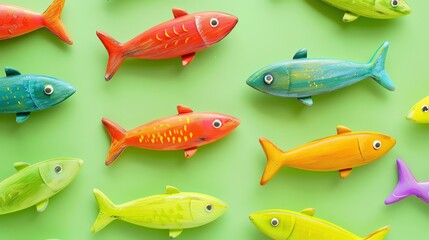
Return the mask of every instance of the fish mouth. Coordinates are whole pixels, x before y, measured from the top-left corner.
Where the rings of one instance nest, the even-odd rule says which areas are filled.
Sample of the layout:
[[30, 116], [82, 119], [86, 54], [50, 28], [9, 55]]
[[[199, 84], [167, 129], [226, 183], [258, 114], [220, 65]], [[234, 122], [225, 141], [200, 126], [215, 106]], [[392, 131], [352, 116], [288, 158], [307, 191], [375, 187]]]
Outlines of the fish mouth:
[[253, 215], [249, 215], [250, 222], [251, 220], [253, 223], [254, 219]]
[[406, 117], [407, 120], [414, 121], [413, 117], [414, 113], [414, 110], [413, 109], [409, 111]]

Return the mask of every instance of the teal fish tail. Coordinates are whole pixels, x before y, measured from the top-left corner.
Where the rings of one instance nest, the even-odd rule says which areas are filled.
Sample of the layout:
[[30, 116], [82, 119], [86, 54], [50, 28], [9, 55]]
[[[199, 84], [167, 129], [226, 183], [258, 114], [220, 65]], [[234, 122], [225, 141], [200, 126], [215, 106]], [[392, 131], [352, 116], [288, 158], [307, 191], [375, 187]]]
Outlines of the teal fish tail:
[[118, 212], [117, 208], [106, 195], [99, 190], [94, 188], [93, 192], [99, 207], [99, 213], [96, 220], [91, 229], [91, 232], [95, 233], [101, 230], [105, 227], [110, 223], [118, 218], [116, 213]]
[[369, 63], [370, 65], [372, 77], [374, 80], [382, 86], [391, 91], [395, 91], [395, 87], [385, 69], [385, 62], [387, 53], [389, 46], [389, 42], [386, 41], [378, 48], [376, 52], [371, 59]]

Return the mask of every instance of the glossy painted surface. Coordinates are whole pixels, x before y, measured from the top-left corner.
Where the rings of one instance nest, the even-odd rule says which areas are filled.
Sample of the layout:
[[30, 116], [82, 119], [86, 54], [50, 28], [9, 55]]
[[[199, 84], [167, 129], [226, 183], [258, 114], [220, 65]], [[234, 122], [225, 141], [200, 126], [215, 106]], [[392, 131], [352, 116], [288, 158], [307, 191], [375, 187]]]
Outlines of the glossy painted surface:
[[429, 96], [427, 96], [416, 103], [408, 112], [406, 118], [417, 123], [429, 123]]
[[194, 57], [196, 52], [200, 51], [213, 45], [221, 40], [230, 33], [237, 23], [238, 18], [229, 14], [218, 12], [202, 12], [191, 14], [187, 13], [181, 9], [173, 8], [173, 14], [175, 18], [166, 22], [160, 24], [142, 33], [133, 39], [125, 43], [120, 43], [110, 36], [98, 30], [97, 35], [105, 46], [109, 54], [109, 58], [105, 78], [106, 80], [110, 80], [119, 68], [122, 62], [127, 58], [162, 59], [172, 58], [182, 56], [182, 65], [187, 66]]
[[273, 209], [271, 210], [266, 210], [254, 213], [249, 216], [250, 219], [260, 231], [274, 240], [380, 240], [384, 239], [391, 229], [390, 227], [386, 226], [363, 238], [356, 235], [332, 223], [322, 219], [314, 217], [315, 209], [305, 209], [300, 212], [278, 209]]
[[350, 22], [356, 20], [360, 16], [371, 18], [382, 19], [386, 19], [397, 18], [408, 14], [411, 12], [411, 8], [408, 5], [405, 0], [358, 0], [354, 1], [346, 0], [321, 0], [346, 12], [343, 18], [343, 22]]
[[415, 196], [419, 198], [424, 202], [429, 204], [429, 181], [417, 182], [413, 174], [406, 164], [401, 159], [397, 159], [398, 177], [398, 181], [397, 185], [393, 191], [388, 197], [385, 201], [385, 204], [392, 204], [397, 202], [409, 196]]
[[24, 122], [29, 116], [30, 113], [35, 111], [49, 108], [62, 102], [75, 93], [76, 89], [67, 83], [55, 78], [46, 76], [22, 74], [17, 70], [10, 68], [5, 68], [6, 77], [0, 78], [0, 113], [16, 113], [17, 115], [16, 122]]
[[78, 173], [83, 164], [82, 160], [74, 158], [57, 158], [44, 161], [31, 165], [24, 163], [15, 163], [16, 173], [2, 181], [0, 184], [0, 214], [5, 214], [22, 210], [37, 205], [37, 210], [42, 211], [47, 207], [50, 197], [51, 197], [59, 192], [71, 183]]
[[380, 133], [364, 131], [360, 132], [353, 132], [349, 129], [342, 126], [337, 126], [337, 135], [332, 136], [313, 141], [288, 151], [284, 152], [264, 137], [259, 140], [267, 158], [266, 167], [260, 182], [263, 186], [284, 166], [306, 170], [315, 171], [339, 171], [341, 178], [345, 178], [350, 175], [352, 168], [368, 164], [378, 159], [388, 152], [396, 143], [395, 139], [387, 135]]
[[61, 20], [61, 15], [64, 5], [65, 0], [54, 0], [53, 2], [43, 14], [39, 14], [23, 8], [1, 3], [0, 4], [0, 40], [12, 38], [31, 32], [43, 27], [47, 28], [63, 41], [68, 44], [74, 44], [71, 38], [68, 34]]
[[103, 118], [102, 121], [111, 138], [111, 145], [106, 162], [106, 166], [112, 164], [121, 153], [129, 146], [154, 150], [184, 150], [186, 159], [192, 157], [200, 146], [211, 143], [222, 138], [231, 132], [239, 125], [240, 121], [233, 117], [224, 114], [214, 113], [193, 112], [190, 108], [180, 105], [177, 108], [179, 115], [168, 117], [156, 120], [140, 126], [130, 131], [126, 131], [110, 120]]
[[371, 59], [368, 63], [358, 63], [347, 61], [328, 59], [307, 59], [307, 50], [303, 49], [296, 53], [293, 61], [283, 61], [269, 65], [257, 71], [248, 78], [247, 83], [250, 87], [265, 93], [276, 96], [296, 98], [306, 105], [311, 106], [313, 103], [311, 96], [327, 93], [350, 85], [370, 77], [382, 86], [389, 90], [393, 91], [395, 87], [384, 68], [385, 60], [389, 44], [388, 42], [384, 42], [377, 50]]
[[226, 203], [214, 197], [204, 194], [188, 192], [180, 192], [177, 188], [167, 185], [165, 194], [156, 195], [139, 199], [119, 205], [116, 205], [112, 202], [98, 189], [94, 189], [94, 194], [98, 204], [100, 212], [91, 230], [93, 232], [98, 232], [110, 223], [116, 219], [145, 227], [159, 229], [168, 229], [170, 238], [174, 238], [180, 235], [183, 229], [201, 226], [211, 222], [215, 220], [224, 214], [228, 207]]

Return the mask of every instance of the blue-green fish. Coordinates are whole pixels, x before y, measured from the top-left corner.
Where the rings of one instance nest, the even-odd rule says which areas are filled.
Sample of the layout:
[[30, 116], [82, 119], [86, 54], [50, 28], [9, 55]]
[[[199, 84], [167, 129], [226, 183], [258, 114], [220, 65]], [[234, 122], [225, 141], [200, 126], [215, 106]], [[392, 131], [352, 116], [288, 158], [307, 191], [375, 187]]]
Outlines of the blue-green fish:
[[29, 118], [31, 112], [46, 109], [62, 102], [75, 93], [76, 89], [68, 83], [52, 77], [37, 75], [23, 75], [18, 71], [14, 69], [5, 67], [6, 77], [0, 78], [0, 113], [16, 113], [16, 120], [19, 124]]
[[327, 93], [350, 85], [370, 77], [382, 86], [391, 91], [395, 90], [395, 87], [384, 68], [389, 42], [384, 42], [379, 48], [368, 63], [360, 63], [348, 61], [331, 59], [308, 59], [306, 50], [302, 49], [297, 52], [292, 61], [283, 61], [269, 65], [259, 70], [249, 77], [247, 84], [255, 89], [268, 94], [283, 97], [287, 97], [296, 98], [304, 104], [310, 107], [313, 103], [312, 96]]

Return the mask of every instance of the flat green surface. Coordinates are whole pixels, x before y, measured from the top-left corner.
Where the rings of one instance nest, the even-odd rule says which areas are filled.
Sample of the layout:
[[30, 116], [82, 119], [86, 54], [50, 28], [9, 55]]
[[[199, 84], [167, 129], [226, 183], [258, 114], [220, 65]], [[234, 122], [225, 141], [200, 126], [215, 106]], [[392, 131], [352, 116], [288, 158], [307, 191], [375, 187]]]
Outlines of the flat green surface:
[[[78, 89], [76, 94], [60, 105], [42, 112], [35, 112], [23, 125], [16, 124], [14, 115], [1, 115], [0, 124], [1, 167], [0, 178], [6, 178], [14, 172], [13, 163], [19, 161], [33, 163], [54, 157], [68, 156], [83, 158], [86, 163], [80, 174], [70, 186], [51, 199], [45, 212], [37, 213], [35, 208], [0, 216], [0, 239], [168, 239], [168, 231], [148, 229], [121, 222], [114, 222], [99, 233], [93, 235], [89, 231], [99, 211], [91, 191], [96, 186], [117, 203], [164, 192], [165, 184], [175, 185], [182, 190], [209, 194], [227, 201], [231, 208], [217, 221], [199, 228], [185, 230], [178, 239], [268, 239], [258, 231], [248, 219], [248, 213], [271, 208], [298, 210], [309, 207], [317, 208], [316, 216], [329, 220], [363, 237], [386, 224], [393, 227], [387, 239], [426, 239], [428, 235], [429, 206], [415, 198], [409, 198], [389, 207], [382, 203], [397, 183], [395, 159], [401, 156], [420, 180], [429, 179], [429, 170], [427, 154], [429, 125], [417, 125], [405, 120], [406, 111], [420, 99], [429, 94], [428, 62], [426, 55], [429, 51], [427, 26], [429, 1], [407, 1], [414, 11], [411, 15], [395, 20], [359, 19], [355, 22], [346, 24], [341, 21], [342, 12], [317, 0], [211, 1], [181, 0], [144, 1], [140, 0], [68, 0], [63, 13], [63, 20], [75, 42], [73, 46], [66, 45], [45, 29], [17, 38], [0, 42], [0, 66], [11, 66], [25, 73], [51, 75], [71, 83]], [[245, 85], [245, 80], [254, 71], [267, 64], [291, 58], [299, 48], [306, 47], [310, 57], [328, 57], [366, 62], [385, 39], [391, 42], [386, 67], [397, 88], [396, 92], [389, 92], [370, 79], [336, 92], [314, 97], [314, 107], [307, 107], [292, 99], [283, 99], [262, 94]], [[198, 54], [188, 67], [182, 68], [180, 58], [160, 61], [127, 60], [108, 84], [103, 79], [108, 55], [95, 34], [95, 30], [104, 30], [121, 41], [129, 40], [150, 27], [172, 18], [171, 7], [180, 7], [190, 12], [217, 10], [235, 14], [241, 20], [230, 35], [217, 45]], [[234, 132], [219, 142], [200, 148], [194, 157], [186, 161], [182, 152], [159, 152], [128, 148], [116, 164], [110, 167], [103, 166], [110, 141], [100, 121], [101, 117], [107, 117], [128, 129], [158, 118], [176, 114], [177, 103], [188, 105], [196, 111], [210, 111], [226, 113], [240, 118], [242, 123]], [[283, 168], [264, 188], [258, 185], [265, 163], [265, 157], [258, 142], [260, 136], [267, 137], [284, 150], [333, 134], [338, 123], [353, 129], [379, 131], [396, 137], [397, 144], [390, 153], [375, 163], [354, 170], [349, 178], [340, 180], [337, 172], [321, 173]], [[48, 7], [50, 1], [8, 0], [12, 4], [42, 12]]]

